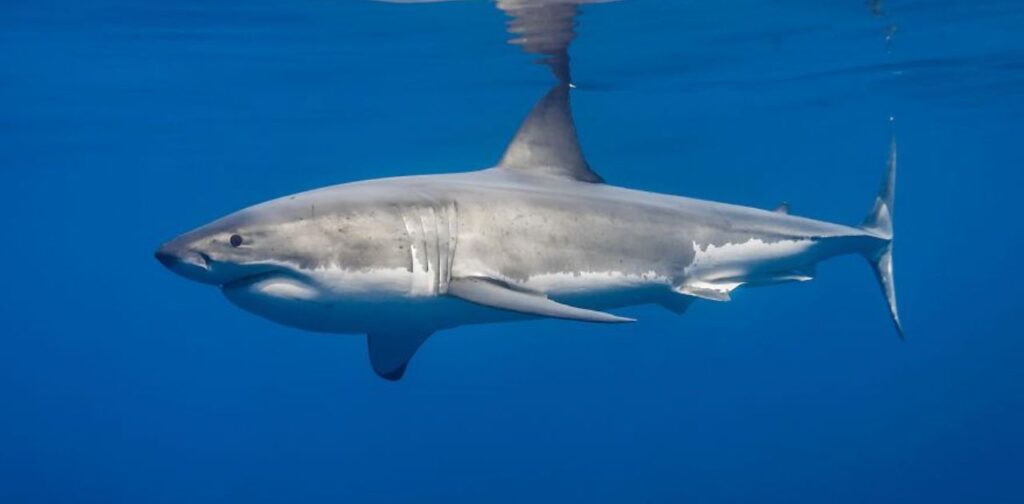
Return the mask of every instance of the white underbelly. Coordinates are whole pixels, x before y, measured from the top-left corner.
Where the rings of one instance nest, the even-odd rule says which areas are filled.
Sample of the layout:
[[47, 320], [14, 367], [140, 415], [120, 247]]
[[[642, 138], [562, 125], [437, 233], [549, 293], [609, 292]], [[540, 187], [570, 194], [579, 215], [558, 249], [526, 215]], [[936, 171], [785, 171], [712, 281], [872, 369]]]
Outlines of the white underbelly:
[[767, 241], [757, 238], [753, 238], [743, 243], [727, 243], [719, 246], [709, 245], [702, 248], [694, 241], [694, 258], [691, 264], [684, 269], [684, 275], [689, 281], [698, 279], [708, 281], [731, 279], [742, 282], [758, 276], [799, 268], [803, 266], [815, 241], [806, 239]]

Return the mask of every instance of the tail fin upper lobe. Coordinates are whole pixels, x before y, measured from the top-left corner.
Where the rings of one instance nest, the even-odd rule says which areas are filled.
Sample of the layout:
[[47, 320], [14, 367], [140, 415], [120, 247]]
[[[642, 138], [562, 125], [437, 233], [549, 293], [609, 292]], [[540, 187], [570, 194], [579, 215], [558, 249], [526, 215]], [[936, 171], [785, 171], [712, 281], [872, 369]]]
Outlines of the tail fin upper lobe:
[[873, 206], [870, 212], [861, 224], [861, 228], [876, 234], [880, 237], [891, 240], [893, 233], [893, 217], [892, 212], [894, 199], [897, 153], [895, 137], [891, 141], [886, 174]]
[[900, 337], [904, 338], [904, 332], [898, 315], [893, 274], [892, 254], [893, 228], [893, 210], [897, 153], [895, 137], [890, 144], [887, 171], [878, 195], [870, 212], [861, 225], [861, 228], [882, 240], [879, 247], [867, 251], [863, 254], [873, 268], [889, 307], [891, 316]]

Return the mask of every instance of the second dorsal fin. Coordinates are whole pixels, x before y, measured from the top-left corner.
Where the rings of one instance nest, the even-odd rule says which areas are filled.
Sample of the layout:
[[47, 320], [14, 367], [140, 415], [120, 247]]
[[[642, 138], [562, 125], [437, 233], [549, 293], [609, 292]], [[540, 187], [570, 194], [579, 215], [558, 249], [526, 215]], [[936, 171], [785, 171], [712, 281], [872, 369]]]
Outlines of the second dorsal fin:
[[499, 168], [528, 173], [595, 183], [603, 182], [602, 178], [590, 168], [583, 156], [578, 140], [569, 104], [569, 84], [561, 82], [553, 87], [534, 107], [521, 125], [518, 131], [506, 150], [499, 164]]

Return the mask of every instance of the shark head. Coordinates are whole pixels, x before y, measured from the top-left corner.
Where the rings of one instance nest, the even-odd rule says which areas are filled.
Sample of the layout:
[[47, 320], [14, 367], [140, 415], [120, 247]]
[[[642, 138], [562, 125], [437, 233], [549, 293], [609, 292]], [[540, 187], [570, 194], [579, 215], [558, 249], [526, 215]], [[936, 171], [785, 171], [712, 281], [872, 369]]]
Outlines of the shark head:
[[229, 301], [248, 311], [283, 324], [315, 330], [320, 328], [303, 326], [303, 306], [310, 301], [325, 297], [313, 269], [304, 266], [320, 260], [309, 253], [308, 236], [304, 241], [302, 230], [309, 228], [304, 219], [286, 205], [271, 202], [234, 213], [181, 235], [160, 246], [155, 253], [156, 259], [174, 273], [192, 281], [218, 287]]
[[188, 232], [162, 245], [155, 253], [156, 259], [173, 272], [190, 280], [205, 284], [225, 287], [273, 273], [286, 273], [290, 267], [273, 257], [272, 251], [279, 239], [275, 239], [276, 230], [251, 208], [230, 215]]
[[415, 245], [410, 241], [406, 225], [409, 211], [388, 203], [381, 204], [378, 198], [383, 196], [371, 188], [337, 186], [269, 201], [234, 213], [176, 237], [159, 247], [155, 254], [156, 259], [174, 273], [193, 281], [218, 287], [232, 303], [248, 311], [282, 324], [322, 332], [360, 332], [373, 312], [387, 306], [387, 301], [416, 296], [418, 287], [428, 275], [410, 266]]

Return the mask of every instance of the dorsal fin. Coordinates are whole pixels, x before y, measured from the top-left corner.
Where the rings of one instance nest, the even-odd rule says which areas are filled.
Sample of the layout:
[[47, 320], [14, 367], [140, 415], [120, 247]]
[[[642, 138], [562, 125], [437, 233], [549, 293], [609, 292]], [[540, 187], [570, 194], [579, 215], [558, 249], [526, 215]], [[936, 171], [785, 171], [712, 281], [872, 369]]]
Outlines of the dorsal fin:
[[522, 124], [506, 150], [499, 164], [499, 168], [594, 183], [604, 182], [602, 178], [591, 169], [584, 158], [579, 144], [569, 104], [569, 84], [561, 82], [553, 87], [534, 107]]
[[772, 211], [783, 214], [790, 214], [790, 205], [787, 201], [783, 201]]

